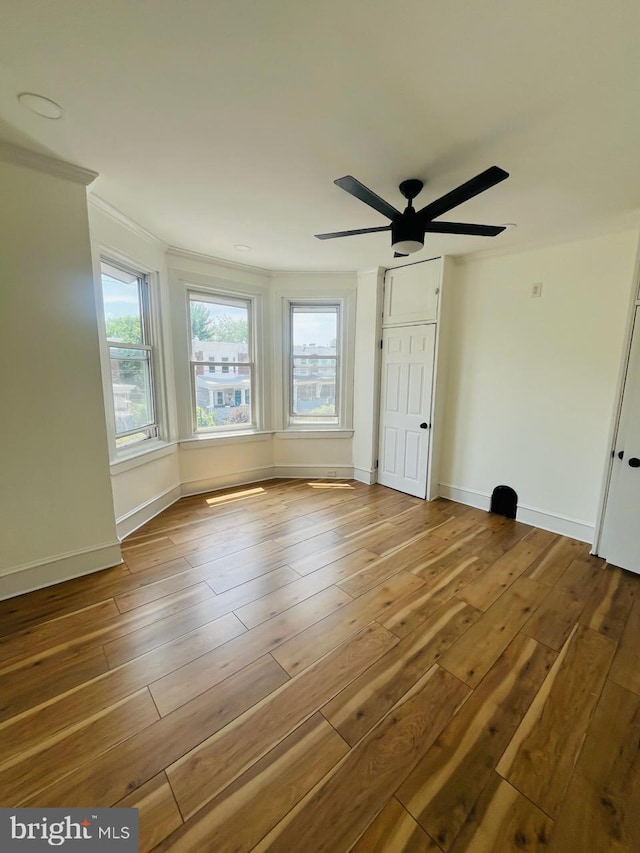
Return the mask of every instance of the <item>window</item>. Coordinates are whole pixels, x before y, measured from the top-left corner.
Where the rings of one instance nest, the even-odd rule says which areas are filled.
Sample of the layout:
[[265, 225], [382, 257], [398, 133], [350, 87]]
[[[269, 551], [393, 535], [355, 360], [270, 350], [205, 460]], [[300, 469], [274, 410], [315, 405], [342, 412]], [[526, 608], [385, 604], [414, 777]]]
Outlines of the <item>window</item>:
[[294, 425], [337, 425], [339, 421], [339, 398], [340, 354], [339, 349], [340, 327], [340, 304], [299, 304], [291, 303], [290, 307], [289, 402], [289, 424]]
[[150, 304], [149, 282], [144, 274], [102, 261], [101, 266], [101, 288], [104, 311], [105, 332], [110, 368], [111, 399], [114, 421], [116, 449], [121, 449], [158, 436], [157, 410], [154, 391], [153, 361], [154, 357]]
[[189, 295], [189, 311], [191, 334], [191, 387], [193, 406], [193, 423], [195, 432], [208, 432], [255, 427], [255, 419], [252, 407], [254, 374], [252, 331], [252, 300], [191, 291]]

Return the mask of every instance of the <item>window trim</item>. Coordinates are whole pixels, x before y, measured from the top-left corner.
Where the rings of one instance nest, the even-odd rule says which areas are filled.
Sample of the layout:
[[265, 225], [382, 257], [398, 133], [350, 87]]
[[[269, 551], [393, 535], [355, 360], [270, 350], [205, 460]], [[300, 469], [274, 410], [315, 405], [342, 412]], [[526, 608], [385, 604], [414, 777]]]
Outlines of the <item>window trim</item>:
[[[112, 467], [131, 459], [158, 451], [169, 443], [164, 435], [166, 420], [166, 404], [164, 376], [162, 325], [160, 315], [160, 298], [159, 273], [146, 265], [124, 255], [110, 247], [99, 246], [95, 256], [95, 283], [99, 340], [100, 344], [103, 392], [110, 462]], [[116, 440], [124, 435], [115, 433], [115, 407], [111, 374], [111, 363], [110, 348], [115, 346], [131, 349], [145, 348], [149, 351], [150, 386], [154, 419], [155, 435], [137, 442], [118, 446]], [[129, 274], [144, 282], [141, 298], [143, 338], [147, 343], [140, 345], [125, 345], [120, 342], [111, 343], [107, 337], [102, 280], [102, 263]]]
[[[260, 409], [257, 404], [259, 397], [256, 355], [259, 351], [257, 337], [257, 325], [256, 321], [257, 307], [256, 296], [244, 293], [232, 293], [187, 283], [186, 290], [186, 316], [189, 395], [190, 401], [190, 437], [200, 439], [245, 432], [255, 432], [261, 429]], [[248, 315], [248, 338], [249, 358], [248, 362], [214, 361], [196, 361], [192, 360], [191, 308], [192, 296], [194, 301], [210, 302], [219, 305], [228, 305], [232, 307], [246, 307]], [[194, 380], [194, 367], [209, 365], [220, 367], [227, 367], [226, 375], [232, 375], [229, 369], [231, 365], [247, 367], [249, 371], [251, 394], [250, 398], [251, 422], [242, 424], [221, 424], [217, 426], [197, 428], [197, 407], [196, 384]]]
[[[351, 295], [346, 295], [343, 290], [343, 295], [320, 297], [301, 295], [282, 296], [282, 321], [283, 411], [284, 431], [306, 433], [316, 432], [331, 435], [351, 430], [351, 404], [348, 398], [351, 388], [348, 371], [353, 369], [350, 337], [352, 333], [350, 312]], [[294, 307], [301, 308], [315, 308], [320, 312], [325, 308], [333, 307], [337, 309], [337, 340], [336, 356], [318, 356], [318, 358], [336, 359], [336, 404], [337, 420], [332, 422], [292, 422], [292, 406], [293, 384], [292, 380], [293, 354], [292, 317]]]

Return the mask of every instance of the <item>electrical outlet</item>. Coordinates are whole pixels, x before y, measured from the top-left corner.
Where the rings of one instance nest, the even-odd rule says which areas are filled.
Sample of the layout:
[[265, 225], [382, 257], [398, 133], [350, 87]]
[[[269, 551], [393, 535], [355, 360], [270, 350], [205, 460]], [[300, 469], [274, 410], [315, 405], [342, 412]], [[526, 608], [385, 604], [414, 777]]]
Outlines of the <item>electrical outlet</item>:
[[542, 282], [536, 282], [532, 284], [531, 291], [531, 297], [534, 298], [541, 297], [542, 293], [542, 289], [543, 285]]
[[336, 471], [334, 470], [329, 470], [326, 475], [327, 477], [334, 478], [336, 477]]

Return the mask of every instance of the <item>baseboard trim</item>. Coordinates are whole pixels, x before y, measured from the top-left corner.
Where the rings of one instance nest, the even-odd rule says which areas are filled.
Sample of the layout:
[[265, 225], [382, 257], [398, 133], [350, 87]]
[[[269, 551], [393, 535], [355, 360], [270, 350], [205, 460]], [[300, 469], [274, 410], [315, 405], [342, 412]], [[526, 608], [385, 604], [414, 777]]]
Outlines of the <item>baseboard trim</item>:
[[186, 497], [236, 486], [245, 485], [271, 479], [275, 476], [273, 472], [273, 466], [263, 466], [217, 477], [184, 482], [180, 487], [181, 497]]
[[460, 487], [447, 484], [439, 483], [439, 489], [440, 497], [446, 499], [469, 506], [488, 511], [490, 507], [490, 498], [487, 494], [469, 489], [464, 489]]
[[[290, 463], [279, 465], [274, 465], [272, 477], [283, 477], [297, 479], [320, 479], [324, 480], [331, 479], [354, 479], [354, 470], [352, 466], [338, 465], [332, 465], [327, 463], [319, 464], [301, 465]], [[335, 472], [335, 475], [329, 475], [328, 471]]]
[[357, 468], [353, 468], [353, 478], [357, 481], [370, 485], [377, 482], [377, 470], [372, 470]]
[[118, 565], [122, 562], [120, 542], [116, 541], [87, 549], [66, 553], [46, 560], [8, 569], [0, 577], [0, 600], [17, 596]]
[[116, 519], [116, 529], [118, 537], [121, 541], [174, 503], [182, 496], [180, 483], [173, 486]]
[[[595, 534], [595, 525], [581, 520], [526, 505], [518, 504], [517, 520], [535, 527], [546, 530], [591, 544]], [[441, 483], [439, 487], [441, 497], [466, 505], [487, 511], [490, 509], [490, 494], [450, 484]]]
[[186, 497], [236, 486], [240, 486], [277, 478], [300, 479], [334, 479], [327, 476], [327, 471], [335, 471], [335, 479], [350, 479], [354, 479], [354, 469], [350, 466], [325, 464], [299, 465], [288, 463], [283, 465], [263, 466], [213, 478], [208, 478], [183, 483], [181, 489], [181, 496]]

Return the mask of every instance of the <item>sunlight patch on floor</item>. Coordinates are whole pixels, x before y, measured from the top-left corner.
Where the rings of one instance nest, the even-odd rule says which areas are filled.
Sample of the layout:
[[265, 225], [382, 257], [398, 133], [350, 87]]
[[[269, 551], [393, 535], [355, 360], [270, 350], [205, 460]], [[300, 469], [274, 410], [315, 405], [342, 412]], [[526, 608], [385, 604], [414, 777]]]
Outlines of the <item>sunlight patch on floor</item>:
[[266, 494], [265, 488], [260, 487], [256, 488], [235, 492], [217, 497], [206, 499], [206, 503], [210, 506], [214, 506], [226, 503], [243, 500], [260, 495]]
[[347, 483], [335, 483], [315, 482], [311, 482], [306, 484], [315, 489], [346, 489], [353, 490], [353, 486]]

